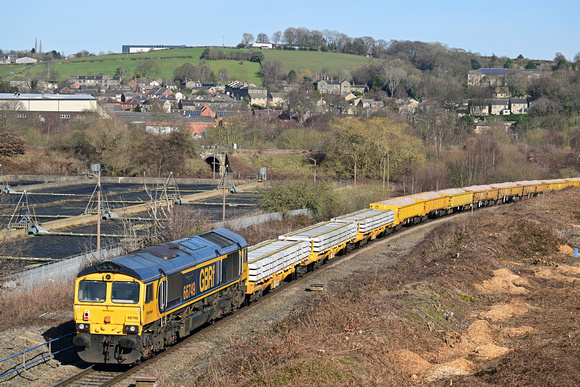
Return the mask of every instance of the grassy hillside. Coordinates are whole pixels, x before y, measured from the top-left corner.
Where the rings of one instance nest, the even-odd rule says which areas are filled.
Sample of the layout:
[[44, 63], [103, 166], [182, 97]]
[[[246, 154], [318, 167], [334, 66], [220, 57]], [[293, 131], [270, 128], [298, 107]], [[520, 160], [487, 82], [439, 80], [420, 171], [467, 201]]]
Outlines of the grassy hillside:
[[282, 70], [287, 73], [292, 69], [297, 70], [300, 68], [308, 68], [315, 72], [320, 72], [323, 68], [327, 68], [332, 74], [341, 69], [352, 69], [366, 64], [370, 59], [362, 56], [350, 55], [337, 53], [321, 52], [295, 51], [264, 50], [265, 57], [279, 60], [283, 63]]
[[[131, 74], [144, 60], [155, 59], [160, 69], [160, 77], [172, 79], [174, 70], [185, 63], [199, 64], [201, 54], [205, 48], [186, 48], [134, 54], [115, 54], [55, 61], [55, 68], [60, 75], [60, 80], [65, 79], [72, 75], [93, 75], [102, 74], [113, 75], [118, 67], [129, 67]], [[331, 74], [341, 69], [353, 69], [366, 63], [369, 59], [364, 57], [334, 53], [295, 51], [263, 50], [265, 57], [277, 59], [282, 62], [282, 69], [286, 73], [293, 69], [305, 68], [310, 69], [314, 72], [320, 72], [322, 68], [328, 68]], [[233, 61], [206, 61], [216, 75], [220, 69], [225, 68], [230, 78], [260, 84], [260, 67], [258, 63]], [[8, 75], [12, 71], [18, 72], [23, 70], [22, 66], [0, 66], [0, 76]], [[43, 65], [39, 64], [31, 69], [27, 73], [32, 76], [43, 72]], [[229, 48], [220, 48], [225, 52], [236, 50]]]

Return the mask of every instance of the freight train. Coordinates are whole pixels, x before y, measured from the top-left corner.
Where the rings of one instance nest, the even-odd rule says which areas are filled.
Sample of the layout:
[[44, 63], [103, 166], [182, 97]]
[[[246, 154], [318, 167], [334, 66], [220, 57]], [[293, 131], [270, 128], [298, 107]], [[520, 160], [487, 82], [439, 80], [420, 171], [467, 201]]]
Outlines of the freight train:
[[74, 309], [76, 332], [73, 342], [81, 359], [91, 363], [132, 364], [149, 357], [191, 333], [194, 329], [231, 313], [248, 302], [253, 302], [282, 283], [317, 268], [337, 255], [347, 253], [368, 242], [396, 231], [405, 226], [421, 223], [429, 218], [514, 201], [552, 191], [580, 185], [580, 178], [538, 181], [538, 180], [475, 186], [421, 193], [372, 203], [368, 208], [280, 236], [277, 240], [271, 240], [249, 247], [244, 239], [233, 232], [223, 228], [137, 251], [87, 267], [78, 274], [75, 283]]

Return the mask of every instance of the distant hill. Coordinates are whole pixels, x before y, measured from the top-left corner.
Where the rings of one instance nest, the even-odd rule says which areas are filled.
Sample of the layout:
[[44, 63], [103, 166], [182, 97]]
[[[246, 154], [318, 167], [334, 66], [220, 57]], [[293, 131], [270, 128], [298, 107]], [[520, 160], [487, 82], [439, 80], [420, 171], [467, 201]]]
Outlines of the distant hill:
[[[159, 77], [173, 79], [173, 71], [185, 63], [190, 63], [197, 65], [201, 62], [200, 57], [205, 48], [193, 48], [177, 49], [131, 54], [114, 54], [53, 61], [55, 70], [61, 75], [59, 80], [63, 80], [72, 75], [96, 75], [100, 74], [113, 75], [118, 67], [128, 67], [132, 75], [138, 65], [149, 59], [155, 59], [160, 69]], [[309, 69], [315, 73], [319, 72], [326, 67], [330, 73], [335, 73], [342, 69], [350, 70], [367, 63], [371, 59], [361, 56], [324, 52], [281, 50], [261, 50], [266, 58], [279, 59], [282, 63], [282, 69], [286, 74], [291, 70], [297, 71], [301, 68]], [[259, 85], [261, 84], [259, 63], [222, 60], [214, 61], [209, 60], [205, 63], [217, 74], [220, 69], [225, 68], [230, 79], [252, 82]], [[7, 66], [0, 66], [0, 76], [7, 75], [12, 71], [19, 72], [23, 70], [22, 66], [11, 65]], [[42, 73], [44, 68], [42, 63], [29, 69], [28, 74], [33, 75]], [[226, 48], [218, 48], [225, 52], [238, 49]]]

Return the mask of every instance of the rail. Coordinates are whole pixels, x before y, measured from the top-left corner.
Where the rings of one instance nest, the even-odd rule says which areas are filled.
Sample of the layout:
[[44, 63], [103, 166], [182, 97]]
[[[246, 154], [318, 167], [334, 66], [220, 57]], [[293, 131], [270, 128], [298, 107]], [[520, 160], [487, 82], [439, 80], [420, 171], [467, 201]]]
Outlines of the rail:
[[68, 383], [73, 381], [79, 378], [82, 374], [87, 372], [95, 366], [95, 364], [93, 364], [88, 367], [79, 371], [76, 373], [70, 376], [51, 386], [52, 387], [64, 385], [67, 385]]
[[[26, 370], [26, 368], [43, 360], [47, 359], [51, 359], [54, 355], [65, 351], [73, 348], [72, 345], [52, 353], [52, 343], [74, 334], [75, 333], [69, 333], [69, 334], [53, 339], [9, 357], [0, 361], [0, 365], [5, 362], [11, 359], [15, 359], [20, 356], [22, 356], [22, 361], [19, 365], [15, 365], [10, 368], [17, 367], [10, 370], [1, 374], [0, 373], [0, 378], [8, 375], [20, 370]], [[33, 359], [39, 355], [39, 353], [32, 355], [29, 359], [28, 363], [26, 359], [26, 354], [34, 350], [43, 346], [47, 346], [48, 354], [37, 359]]]

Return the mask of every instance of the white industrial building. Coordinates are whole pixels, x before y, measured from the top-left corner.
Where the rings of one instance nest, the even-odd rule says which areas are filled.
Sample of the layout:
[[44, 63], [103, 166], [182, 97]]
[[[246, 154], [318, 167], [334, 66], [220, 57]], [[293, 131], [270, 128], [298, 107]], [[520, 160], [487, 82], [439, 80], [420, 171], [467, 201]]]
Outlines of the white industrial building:
[[19, 119], [32, 119], [44, 122], [57, 120], [64, 121], [71, 119], [75, 119], [82, 118], [84, 112], [95, 112], [102, 116], [108, 116], [104, 111], [97, 103], [97, 99], [91, 95], [71, 95], [49, 94], [0, 93], [0, 111], [13, 112], [14, 116]]

